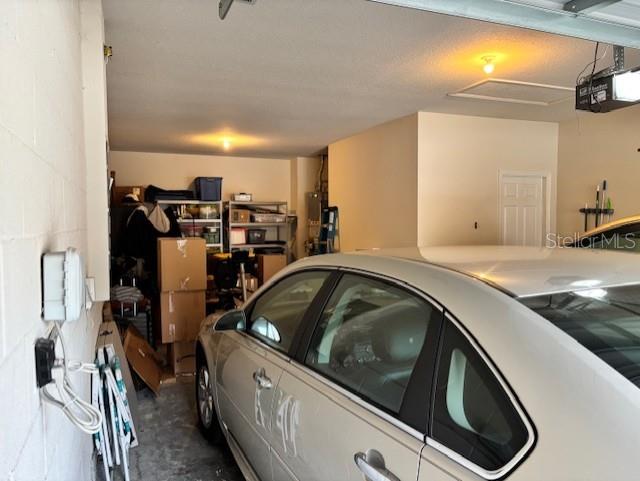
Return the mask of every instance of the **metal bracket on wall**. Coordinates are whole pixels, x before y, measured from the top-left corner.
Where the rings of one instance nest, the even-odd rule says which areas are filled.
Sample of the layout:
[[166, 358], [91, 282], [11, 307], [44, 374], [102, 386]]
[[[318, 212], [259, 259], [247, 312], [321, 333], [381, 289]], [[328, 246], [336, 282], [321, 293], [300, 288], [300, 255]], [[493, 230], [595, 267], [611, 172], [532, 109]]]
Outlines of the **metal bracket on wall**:
[[576, 13], [580, 12], [587, 9], [594, 8], [602, 8], [608, 5], [619, 2], [621, 0], [571, 0], [563, 5], [563, 10]]
[[613, 45], [613, 65], [595, 73], [593, 76], [593, 80], [600, 78], [616, 73], [621, 72], [625, 70], [625, 47], [617, 45]]

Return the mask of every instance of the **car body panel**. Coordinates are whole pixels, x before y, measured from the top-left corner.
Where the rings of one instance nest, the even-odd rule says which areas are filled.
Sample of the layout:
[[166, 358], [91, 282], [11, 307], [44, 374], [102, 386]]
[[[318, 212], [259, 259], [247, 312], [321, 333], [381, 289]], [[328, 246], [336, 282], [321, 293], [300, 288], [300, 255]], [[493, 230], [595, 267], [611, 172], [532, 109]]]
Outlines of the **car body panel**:
[[453, 480], [476, 481], [482, 481], [483, 478], [472, 472], [437, 449], [426, 444], [421, 451], [418, 481], [448, 481]]
[[285, 372], [278, 387], [276, 396], [273, 446], [276, 456], [274, 460], [284, 466], [277, 471], [283, 474], [290, 471], [296, 477], [282, 477], [277, 479], [288, 480], [323, 481], [333, 479], [360, 481], [362, 476], [354, 461], [354, 454], [372, 449], [378, 451], [384, 458], [386, 468], [402, 481], [416, 479], [418, 474], [419, 454], [424, 443], [419, 433], [410, 434], [407, 430], [388, 422], [356, 402], [344, 391], [311, 374], [309, 370], [293, 362]]
[[[274, 353], [246, 334], [228, 330], [220, 341], [215, 370], [219, 413], [226, 426], [242, 449], [248, 461], [261, 480], [271, 479], [270, 445], [271, 431], [271, 419], [273, 395], [283, 371], [283, 366], [287, 362], [279, 355]], [[255, 373], [262, 370], [273, 384], [273, 389], [260, 389], [253, 377]]]
[[528, 296], [572, 290], [580, 288], [592, 288], [597, 285], [622, 285], [638, 283], [638, 266], [620, 258], [620, 252], [597, 250], [585, 261], [585, 253], [578, 249], [501, 246], [463, 246], [461, 247], [439, 247], [388, 249], [377, 251], [368, 251], [361, 254], [370, 257], [374, 255], [397, 257], [404, 260], [432, 264], [470, 275], [511, 293], [515, 296]]
[[[640, 258], [614, 252], [595, 252], [590, 249], [557, 249], [564, 252], [557, 255], [545, 249], [530, 257], [538, 249], [522, 248], [479, 248], [474, 257], [473, 248], [443, 248], [439, 259], [450, 258], [448, 265], [436, 265], [432, 251], [427, 260], [403, 259], [398, 251], [327, 255], [299, 261], [285, 269], [260, 290], [266, 289], [280, 278], [301, 268], [336, 267], [356, 272], [369, 272], [395, 279], [425, 293], [439, 303], [464, 326], [506, 381], [536, 428], [536, 445], [526, 458], [507, 477], [516, 481], [548, 479], [577, 480], [621, 480], [636, 479], [640, 470], [640, 460], [636, 454], [640, 441], [640, 390], [621, 375], [566, 334], [513, 298], [483, 281], [483, 276], [521, 295], [565, 289], [576, 280], [592, 279], [601, 280], [600, 287], [640, 281]], [[478, 480], [478, 476], [428, 445], [422, 451], [422, 466], [436, 465], [441, 472], [460, 480]], [[234, 335], [228, 332], [213, 333], [204, 327], [200, 339], [210, 361], [217, 345], [208, 338]], [[553, 282], [563, 271], [569, 278]], [[421, 471], [419, 480], [438, 479], [428, 477]], [[278, 448], [280, 457], [284, 460], [283, 448]], [[337, 395], [328, 387], [329, 396]]]

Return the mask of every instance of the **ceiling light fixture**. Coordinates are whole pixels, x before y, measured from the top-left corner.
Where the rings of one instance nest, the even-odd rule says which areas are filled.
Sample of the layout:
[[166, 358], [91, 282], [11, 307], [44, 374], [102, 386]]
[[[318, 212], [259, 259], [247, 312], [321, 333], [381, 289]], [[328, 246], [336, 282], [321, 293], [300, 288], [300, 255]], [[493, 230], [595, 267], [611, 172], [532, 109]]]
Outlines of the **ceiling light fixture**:
[[239, 149], [253, 148], [267, 143], [267, 139], [251, 135], [238, 133], [230, 128], [223, 128], [219, 130], [200, 133], [187, 134], [182, 137], [185, 142], [205, 146], [217, 152], [224, 151], [232, 151]]
[[492, 74], [495, 70], [495, 66], [494, 62], [495, 58], [494, 56], [483, 56], [482, 59], [485, 63], [483, 67], [483, 71], [488, 75]]

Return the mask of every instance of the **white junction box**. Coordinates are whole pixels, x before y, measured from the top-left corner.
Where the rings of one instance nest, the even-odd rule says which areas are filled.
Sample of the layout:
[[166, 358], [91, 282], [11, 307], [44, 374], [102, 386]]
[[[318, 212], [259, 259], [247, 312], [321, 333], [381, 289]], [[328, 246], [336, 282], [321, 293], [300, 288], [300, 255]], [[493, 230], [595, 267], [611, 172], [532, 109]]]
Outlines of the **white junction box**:
[[42, 263], [43, 301], [43, 320], [48, 321], [71, 322], [79, 319], [82, 311], [85, 307], [85, 287], [83, 263], [80, 254], [72, 247], [63, 252], [48, 253], [43, 255]]

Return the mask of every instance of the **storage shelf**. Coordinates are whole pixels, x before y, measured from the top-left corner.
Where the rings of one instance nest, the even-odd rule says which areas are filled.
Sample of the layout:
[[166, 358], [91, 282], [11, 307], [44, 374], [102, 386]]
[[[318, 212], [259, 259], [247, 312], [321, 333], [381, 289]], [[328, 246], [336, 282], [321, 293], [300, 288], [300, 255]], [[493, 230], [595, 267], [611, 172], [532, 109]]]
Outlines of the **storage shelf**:
[[206, 246], [208, 248], [212, 248], [216, 247], [221, 249], [222, 251], [223, 245], [224, 244], [219, 243], [211, 244], [207, 243]]
[[287, 222], [268, 223], [254, 222], [249, 222], [245, 223], [230, 223], [230, 227], [284, 227], [289, 226]]
[[182, 205], [180, 204], [195, 205], [204, 205], [219, 204], [223, 201], [211, 201], [189, 200], [157, 200], [156, 203], [159, 204]]
[[222, 219], [218, 218], [214, 219], [207, 219], [198, 218], [194, 219], [178, 219], [178, 223], [183, 224], [204, 223], [221, 223]]
[[229, 205], [254, 206], [278, 206], [287, 205], [287, 201], [228, 201]]
[[285, 249], [287, 248], [286, 244], [280, 243], [263, 243], [259, 244], [231, 244], [230, 249], [239, 249], [260, 248], [281, 248]]

